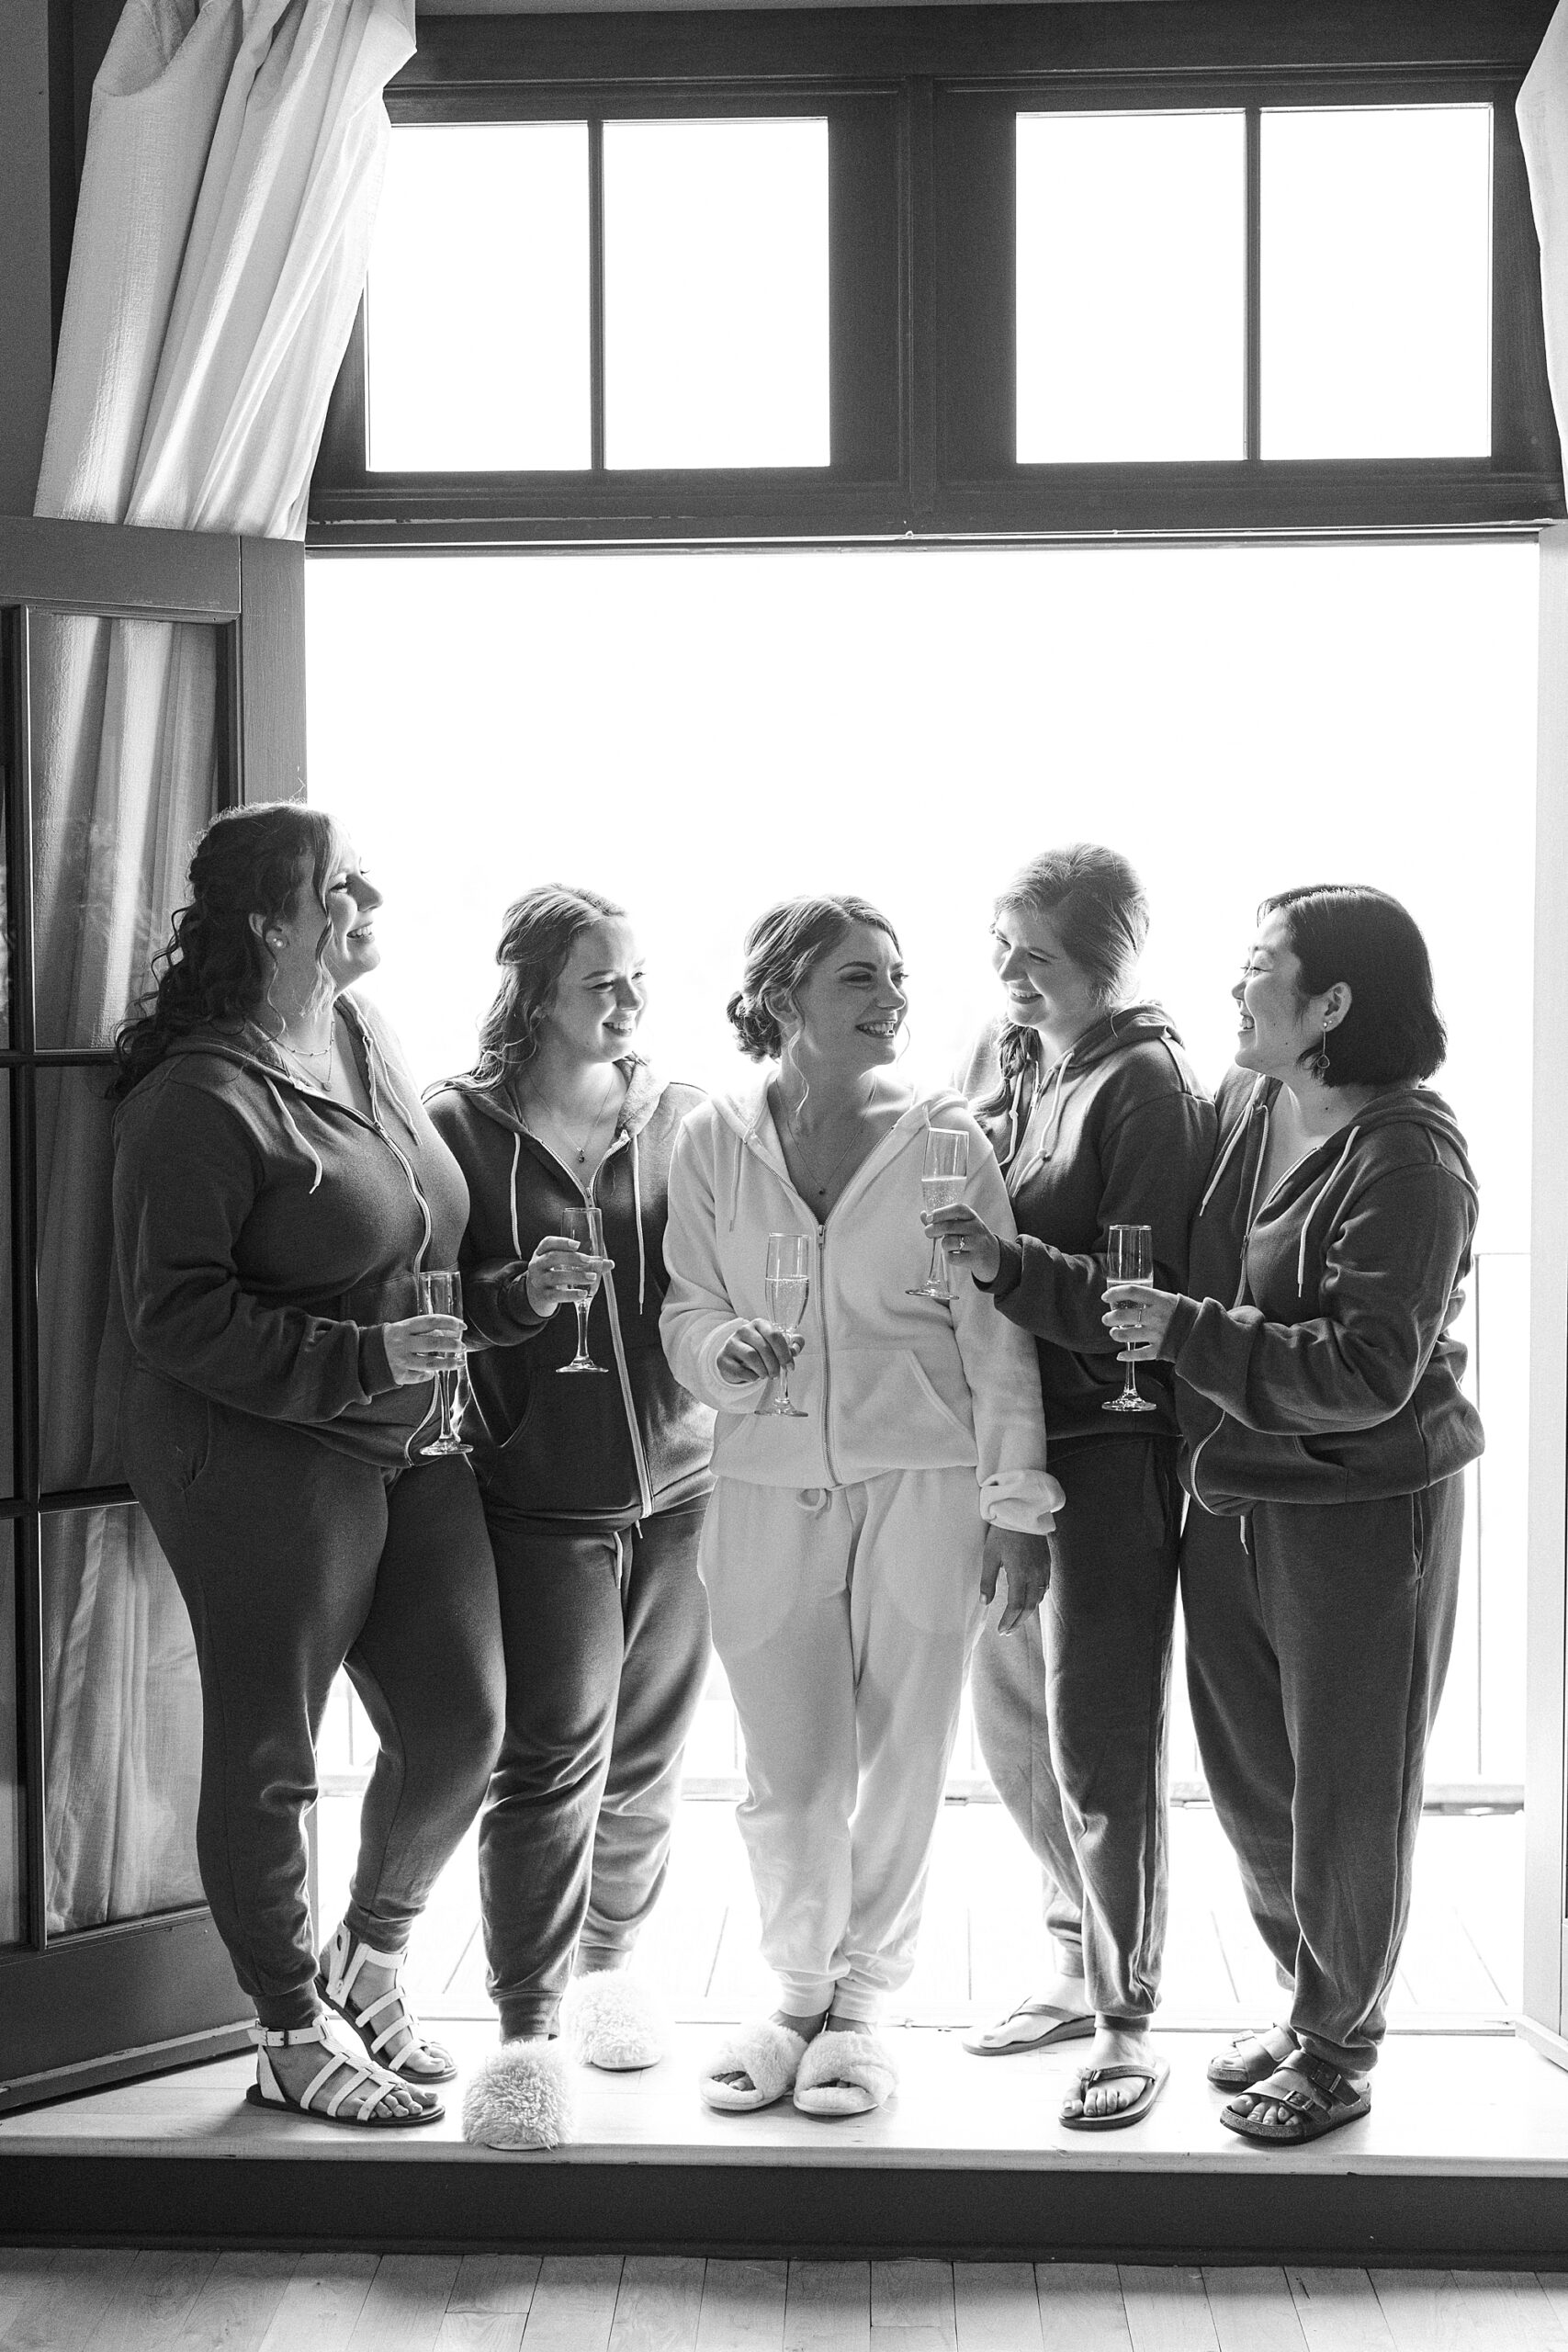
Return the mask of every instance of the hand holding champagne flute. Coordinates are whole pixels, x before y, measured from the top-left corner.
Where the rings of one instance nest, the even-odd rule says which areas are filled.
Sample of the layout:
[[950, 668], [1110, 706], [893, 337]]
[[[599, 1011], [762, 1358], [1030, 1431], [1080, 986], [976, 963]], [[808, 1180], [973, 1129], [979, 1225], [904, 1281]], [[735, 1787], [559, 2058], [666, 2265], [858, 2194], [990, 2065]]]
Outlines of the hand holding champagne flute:
[[[1111, 1224], [1108, 1232], [1107, 1284], [1151, 1284], [1154, 1269], [1152, 1228], [1145, 1225]], [[1111, 1412], [1141, 1412], [1157, 1409], [1136, 1390], [1135, 1363], [1143, 1343], [1130, 1342], [1121, 1357], [1126, 1367], [1123, 1388], [1119, 1396], [1107, 1401], [1101, 1408]], [[1137, 1302], [1120, 1301], [1122, 1309]]]
[[[928, 1129], [921, 1186], [923, 1216], [928, 1219], [936, 1212], [953, 1206], [961, 1202], [969, 1172], [969, 1136], [963, 1130]], [[908, 1290], [908, 1296], [924, 1296], [947, 1304], [953, 1296], [939, 1235], [932, 1239], [929, 1271], [925, 1282]]]
[[[461, 1368], [438, 1370], [435, 1378], [440, 1420], [436, 1436], [420, 1450], [421, 1459], [469, 1454], [471, 1449], [462, 1442], [459, 1434], [465, 1372]], [[421, 1272], [415, 1275], [419, 1312], [451, 1317], [462, 1321], [461, 1282], [457, 1272]]]
[[[794, 1354], [809, 1298], [814, 1244], [810, 1234], [770, 1234], [767, 1244], [765, 1289], [769, 1316], [779, 1325]], [[775, 1400], [758, 1408], [761, 1414], [779, 1417], [807, 1418], [791, 1400], [789, 1389], [790, 1368], [786, 1363], [778, 1372], [778, 1395]]]
[[577, 1244], [584, 1261], [582, 1277], [571, 1293], [579, 1327], [577, 1352], [568, 1363], [556, 1367], [558, 1374], [604, 1374], [607, 1369], [592, 1360], [588, 1349], [588, 1323], [590, 1307], [600, 1285], [599, 1261], [605, 1261], [601, 1211], [590, 1203], [565, 1210], [561, 1221], [565, 1237]]

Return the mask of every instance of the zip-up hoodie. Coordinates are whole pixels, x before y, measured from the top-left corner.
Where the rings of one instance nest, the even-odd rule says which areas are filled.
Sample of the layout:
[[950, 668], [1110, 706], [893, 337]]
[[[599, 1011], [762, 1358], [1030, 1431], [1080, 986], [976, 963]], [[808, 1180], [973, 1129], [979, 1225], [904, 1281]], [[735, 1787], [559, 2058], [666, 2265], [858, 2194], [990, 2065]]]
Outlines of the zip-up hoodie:
[[1219, 1090], [1220, 1147], [1190, 1238], [1189, 1295], [1175, 1311], [1166, 1348], [1174, 1363], [1184, 1445], [1183, 1480], [1211, 1512], [1244, 1514], [1258, 1500], [1332, 1504], [1418, 1492], [1477, 1458], [1484, 1443], [1478, 1413], [1460, 1391], [1467, 1353], [1449, 1331], [1461, 1304], [1477, 1210], [1477, 1192], [1462, 1136], [1443, 1099], [1425, 1087], [1403, 1088], [1378, 1100], [1286, 1173], [1265, 1200], [1258, 1197], [1269, 1116], [1280, 1083], [1233, 1068]]
[[[1009, 1083], [1001, 1107], [976, 1111], [1003, 1170], [1019, 1230], [1019, 1240], [1006, 1243], [991, 1295], [1003, 1315], [1037, 1337], [1044, 1411], [1053, 1441], [1177, 1432], [1173, 1379], [1166, 1366], [1144, 1365], [1138, 1374], [1140, 1389], [1156, 1409], [1131, 1425], [1102, 1408], [1122, 1385], [1125, 1371], [1103, 1328], [1105, 1258], [1111, 1224], [1145, 1224], [1153, 1230], [1156, 1283], [1178, 1293], [1187, 1286], [1187, 1236], [1213, 1153], [1214, 1109], [1184, 1057], [1176, 1030], [1156, 1003], [1120, 1008], [1089, 1028], [1050, 1070], [1038, 1045]], [[956, 1083], [987, 1106], [1002, 1092], [998, 1052], [1002, 1021], [985, 1032]], [[1041, 1124], [1033, 1136], [1027, 1132], [1039, 1104]]]
[[[713, 1413], [680, 1387], [660, 1345], [660, 1314], [667, 1290], [663, 1242], [670, 1160], [682, 1119], [705, 1098], [694, 1086], [661, 1085], [647, 1063], [634, 1057], [615, 1138], [588, 1192], [521, 1119], [504, 1091], [464, 1079], [451, 1080], [429, 1097], [430, 1117], [462, 1167], [469, 1190], [469, 1221], [460, 1251], [467, 1319], [490, 1346], [472, 1354], [468, 1367], [478, 1411], [466, 1424], [488, 1508], [509, 1514], [624, 1527], [699, 1498], [711, 1488]], [[613, 1378], [562, 1379], [554, 1375], [577, 1350], [577, 1315], [569, 1306], [541, 1320], [527, 1303], [526, 1263], [543, 1237], [562, 1231], [562, 1212], [591, 1198], [603, 1216], [606, 1253], [615, 1262], [589, 1309], [589, 1350]]]
[[369, 1120], [305, 1082], [254, 1025], [205, 1027], [184, 1035], [116, 1110], [113, 1200], [120, 1291], [132, 1351], [142, 1366], [241, 1411], [299, 1426], [332, 1448], [384, 1466], [402, 1465], [435, 1408], [434, 1381], [398, 1386], [389, 1366], [382, 1326], [417, 1313], [416, 1272], [454, 1269], [468, 1204], [462, 1174], [428, 1120], [390, 1031], [376, 1010], [344, 995], [337, 1006], [356, 1043], [374, 1114]]
[[[679, 1379], [718, 1413], [714, 1462], [716, 1474], [763, 1486], [827, 1489], [904, 1469], [974, 1468], [982, 1516], [998, 1525], [1047, 1532], [1063, 1497], [1049, 1473], [1034, 1348], [958, 1274], [953, 1306], [905, 1295], [927, 1276], [931, 1247], [919, 1223], [925, 1136], [933, 1124], [969, 1133], [971, 1163], [964, 1196], [994, 1227], [1013, 1232], [1006, 1190], [993, 1155], [959, 1094], [943, 1091], [913, 1102], [855, 1172], [826, 1224], [818, 1224], [792, 1185], [769, 1109], [765, 1074], [750, 1090], [703, 1103], [685, 1122], [671, 1161], [666, 1255], [671, 1284], [661, 1320], [664, 1346]], [[726, 1381], [716, 1359], [739, 1321], [768, 1316], [764, 1270], [770, 1232], [810, 1233], [816, 1247], [803, 1349], [791, 1375], [791, 1394], [805, 1418], [757, 1417], [772, 1383]]]

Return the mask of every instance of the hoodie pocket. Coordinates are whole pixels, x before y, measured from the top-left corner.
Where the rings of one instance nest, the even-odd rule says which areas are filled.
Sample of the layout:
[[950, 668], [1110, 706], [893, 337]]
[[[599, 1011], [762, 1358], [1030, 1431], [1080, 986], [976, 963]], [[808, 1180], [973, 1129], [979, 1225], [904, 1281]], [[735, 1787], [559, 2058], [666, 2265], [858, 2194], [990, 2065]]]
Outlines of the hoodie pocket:
[[971, 1466], [977, 1455], [968, 1392], [954, 1347], [950, 1396], [940, 1371], [928, 1367], [911, 1349], [841, 1348], [834, 1351], [832, 1376], [832, 1451], [841, 1476], [874, 1475], [880, 1470], [907, 1467]]

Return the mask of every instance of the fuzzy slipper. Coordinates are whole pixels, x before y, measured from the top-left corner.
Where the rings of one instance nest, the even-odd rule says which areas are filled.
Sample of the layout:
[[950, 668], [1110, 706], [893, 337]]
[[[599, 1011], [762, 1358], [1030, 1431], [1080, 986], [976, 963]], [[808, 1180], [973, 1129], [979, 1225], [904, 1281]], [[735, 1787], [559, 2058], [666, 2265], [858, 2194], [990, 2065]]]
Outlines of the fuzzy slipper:
[[463, 2103], [463, 2134], [467, 2141], [493, 2148], [512, 2150], [552, 2148], [574, 2137], [575, 2120], [571, 2079], [557, 2041], [536, 2039], [507, 2042], [484, 2060], [466, 2088]]
[[659, 2005], [644, 1984], [622, 1972], [604, 1971], [573, 1977], [566, 1990], [560, 2011], [561, 2035], [570, 2055], [579, 2063], [609, 2071], [644, 2070], [659, 2063], [668, 2052], [669, 2025]]
[[[698, 2080], [703, 2102], [718, 2111], [747, 2112], [770, 2106], [787, 2095], [794, 2086], [807, 2046], [803, 2037], [773, 2019], [764, 2019], [744, 2030], [721, 2046]], [[745, 2073], [753, 2087], [747, 2089], [719, 2079], [729, 2073]]]
[[835, 2118], [865, 2113], [883, 2107], [897, 2086], [897, 2071], [890, 2052], [869, 2027], [831, 2027], [819, 2033], [809, 2045], [796, 2075], [794, 2104], [799, 2111], [818, 2117]]
[[1097, 2029], [1094, 2014], [1064, 2010], [1050, 2004], [1025, 2002], [993, 2025], [976, 2028], [963, 2039], [962, 2047], [971, 2054], [992, 2056], [1050, 2047], [1067, 2041], [1090, 2037]]

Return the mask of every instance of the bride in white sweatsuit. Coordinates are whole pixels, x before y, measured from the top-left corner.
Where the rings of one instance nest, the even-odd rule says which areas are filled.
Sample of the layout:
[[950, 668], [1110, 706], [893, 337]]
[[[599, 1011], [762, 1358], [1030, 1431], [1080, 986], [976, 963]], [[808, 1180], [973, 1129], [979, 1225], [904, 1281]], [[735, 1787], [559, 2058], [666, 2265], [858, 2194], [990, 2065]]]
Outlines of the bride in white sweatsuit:
[[[908, 1295], [927, 1274], [930, 1245], [920, 1223], [925, 1138], [934, 1124], [969, 1136], [968, 1203], [995, 1227], [1011, 1228], [1007, 1192], [988, 1142], [956, 1091], [917, 1096], [891, 1070], [906, 1005], [897, 943], [884, 917], [859, 899], [808, 899], [772, 910], [750, 933], [745, 983], [728, 1009], [746, 1053], [779, 1063], [733, 1096], [705, 1102], [686, 1119], [670, 1169], [662, 1343], [679, 1379], [718, 1414], [712, 1495], [698, 1560], [745, 1741], [748, 1794], [739, 1815], [761, 1915], [763, 1953], [780, 1982], [781, 2009], [719, 2052], [701, 2083], [711, 2106], [761, 2107], [794, 2088], [797, 2107], [822, 2115], [879, 2106], [894, 2085], [891, 2056], [871, 2030], [884, 1997], [905, 1984], [913, 1963], [928, 1860], [970, 1653], [1002, 1570], [1008, 1625], [1038, 1605], [1049, 1572], [1045, 1537], [1062, 1496], [1047, 1467], [1035, 1349], [959, 1275], [952, 1305]], [[790, 1390], [803, 1419], [762, 1414], [790, 1345], [765, 1310], [765, 1251], [773, 1232], [812, 1236], [812, 1289]]]

